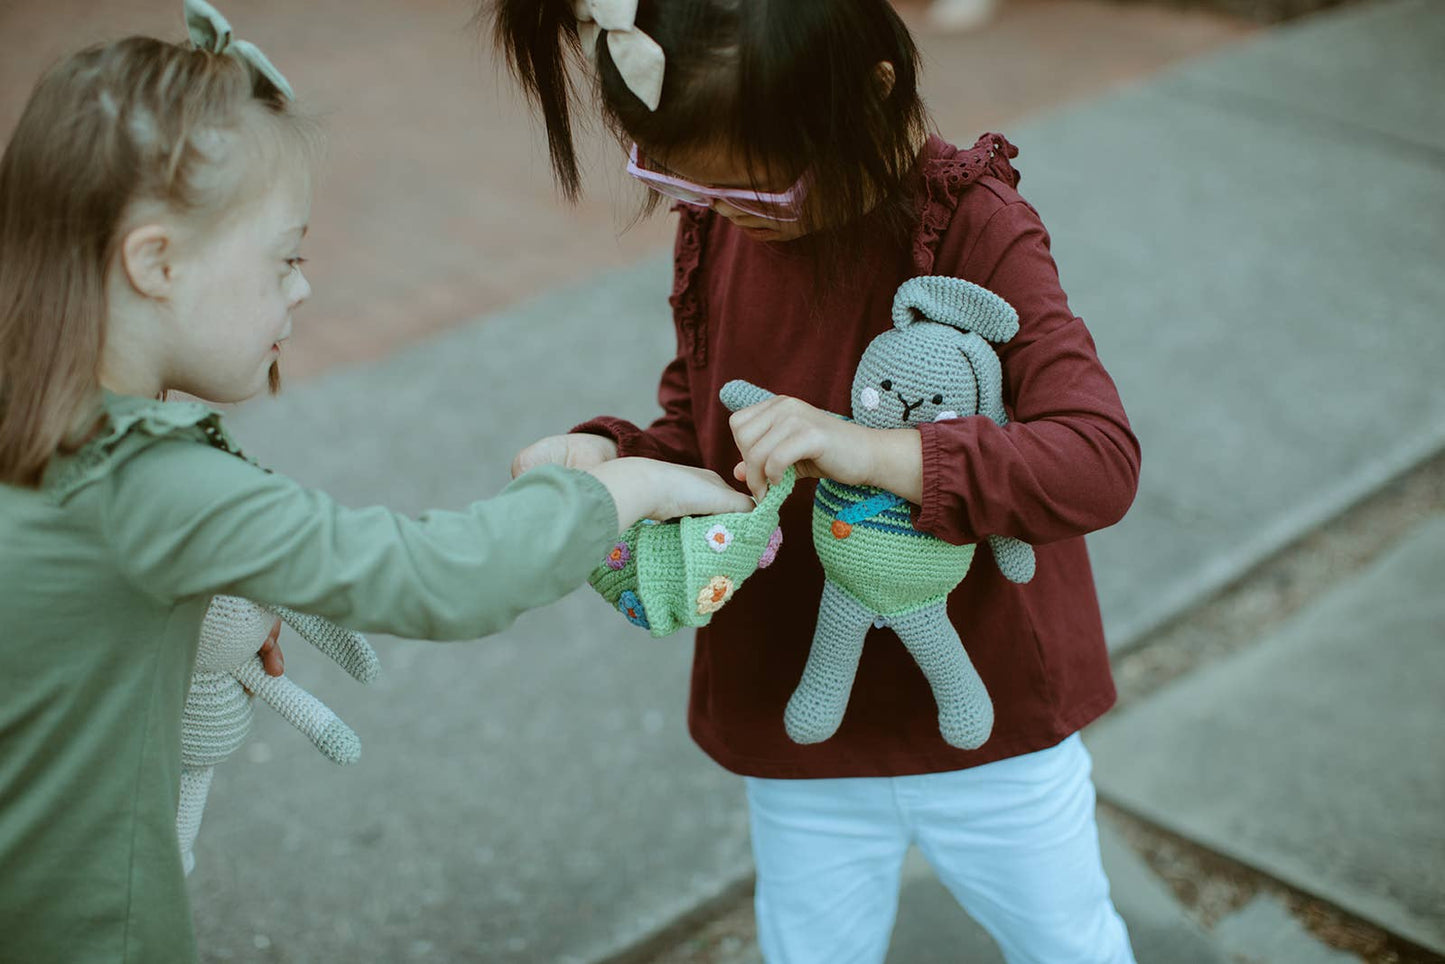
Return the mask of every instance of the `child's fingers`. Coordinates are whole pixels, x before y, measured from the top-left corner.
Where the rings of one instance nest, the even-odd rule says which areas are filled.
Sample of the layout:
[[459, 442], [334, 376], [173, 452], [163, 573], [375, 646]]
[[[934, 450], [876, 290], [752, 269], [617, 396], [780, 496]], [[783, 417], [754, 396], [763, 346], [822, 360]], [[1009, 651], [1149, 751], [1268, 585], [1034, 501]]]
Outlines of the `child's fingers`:
[[795, 439], [801, 429], [794, 420], [785, 420], [769, 427], [766, 433], [742, 453], [747, 467], [747, 481], [750, 489], [757, 498], [761, 499], [766, 493], [769, 483], [780, 478], [790, 462], [780, 465], [776, 454], [781, 450], [785, 453], [796, 451], [800, 448]]
[[258, 652], [262, 662], [263, 668], [268, 675], [278, 677], [284, 674], [284, 658], [278, 641], [282, 623], [278, 618]]

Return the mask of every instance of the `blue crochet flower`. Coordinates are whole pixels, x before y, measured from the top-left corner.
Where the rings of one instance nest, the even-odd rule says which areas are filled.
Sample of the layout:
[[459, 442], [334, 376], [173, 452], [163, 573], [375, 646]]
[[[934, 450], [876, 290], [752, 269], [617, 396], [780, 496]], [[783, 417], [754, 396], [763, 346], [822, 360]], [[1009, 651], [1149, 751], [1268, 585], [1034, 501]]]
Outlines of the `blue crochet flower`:
[[645, 629], [650, 629], [650, 624], [647, 619], [644, 608], [637, 594], [630, 590], [624, 590], [619, 598], [618, 603], [618, 609], [631, 623]]

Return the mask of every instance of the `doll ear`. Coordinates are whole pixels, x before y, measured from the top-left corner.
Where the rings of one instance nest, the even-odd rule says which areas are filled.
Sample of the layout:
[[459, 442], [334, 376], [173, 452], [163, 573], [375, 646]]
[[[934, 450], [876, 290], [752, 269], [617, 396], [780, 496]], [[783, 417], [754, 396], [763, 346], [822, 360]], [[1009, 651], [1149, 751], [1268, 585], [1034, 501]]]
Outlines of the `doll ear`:
[[904, 282], [895, 294], [892, 315], [895, 326], [902, 328], [917, 321], [932, 321], [975, 333], [996, 344], [1008, 341], [1018, 332], [1018, 314], [1003, 298], [984, 288], [958, 278], [943, 276], [919, 276]]
[[333, 660], [361, 683], [368, 684], [376, 679], [380, 670], [380, 661], [364, 635], [344, 628], [321, 617], [297, 612], [285, 607], [275, 606], [271, 610], [300, 635]]
[[965, 332], [962, 344], [957, 346], [962, 356], [959, 362], [970, 367], [976, 387], [978, 414], [986, 416], [999, 425], [1007, 424], [1007, 418], [1002, 401], [1002, 375], [1001, 364], [993, 348], [979, 336], [970, 332]]

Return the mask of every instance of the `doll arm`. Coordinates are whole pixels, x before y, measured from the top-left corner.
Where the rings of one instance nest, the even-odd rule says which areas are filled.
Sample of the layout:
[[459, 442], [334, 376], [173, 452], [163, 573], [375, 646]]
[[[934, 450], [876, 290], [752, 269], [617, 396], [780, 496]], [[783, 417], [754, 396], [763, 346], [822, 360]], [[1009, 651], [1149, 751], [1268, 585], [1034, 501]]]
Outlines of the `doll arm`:
[[379, 675], [380, 661], [364, 635], [349, 630], [321, 617], [298, 612], [282, 606], [271, 607], [282, 620], [323, 653], [331, 658], [354, 678], [367, 685]]
[[285, 676], [273, 677], [266, 674], [258, 657], [252, 657], [236, 669], [236, 678], [255, 695], [268, 703], [284, 718], [307, 736], [324, 755], [342, 766], [359, 760], [361, 749], [359, 738], [329, 707]]
[[720, 398], [725, 407], [734, 412], [759, 404], [775, 397], [775, 394], [759, 387], [745, 380], [737, 379], [728, 382], [720, 390]]

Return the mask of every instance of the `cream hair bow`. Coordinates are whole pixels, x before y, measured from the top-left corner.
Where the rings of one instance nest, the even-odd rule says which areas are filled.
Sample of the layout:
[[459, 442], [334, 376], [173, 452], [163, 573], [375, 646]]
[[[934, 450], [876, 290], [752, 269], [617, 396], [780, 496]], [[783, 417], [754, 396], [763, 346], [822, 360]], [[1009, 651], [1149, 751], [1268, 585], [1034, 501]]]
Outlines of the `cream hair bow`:
[[610, 54], [627, 86], [650, 110], [656, 111], [660, 103], [665, 65], [663, 49], [649, 36], [636, 28], [635, 22], [638, 0], [574, 0], [574, 10], [579, 21], [578, 32], [584, 50], [590, 58], [595, 58], [599, 32], [605, 30]]
[[228, 54], [245, 61], [265, 77], [290, 100], [295, 100], [293, 89], [287, 80], [254, 43], [234, 38], [230, 24], [217, 10], [204, 0], [184, 0], [185, 17], [191, 42], [197, 48], [217, 54]]

